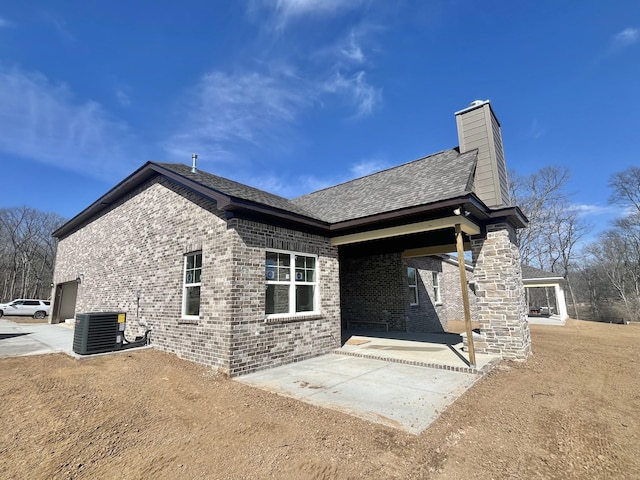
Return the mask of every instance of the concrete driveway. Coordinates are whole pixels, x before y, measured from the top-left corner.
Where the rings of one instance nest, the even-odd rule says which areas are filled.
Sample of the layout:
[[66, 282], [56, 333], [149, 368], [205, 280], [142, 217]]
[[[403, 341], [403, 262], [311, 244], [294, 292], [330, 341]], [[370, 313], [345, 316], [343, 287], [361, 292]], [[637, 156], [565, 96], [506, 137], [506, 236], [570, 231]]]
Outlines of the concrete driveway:
[[2, 318], [0, 321], [0, 358], [17, 356], [45, 354], [59, 352], [64, 352], [69, 354], [73, 354], [72, 348], [74, 329], [63, 325], [55, 325], [36, 323], [31, 324], [23, 323], [15, 323], [20, 321], [20, 317], [16, 317], [15, 322]]

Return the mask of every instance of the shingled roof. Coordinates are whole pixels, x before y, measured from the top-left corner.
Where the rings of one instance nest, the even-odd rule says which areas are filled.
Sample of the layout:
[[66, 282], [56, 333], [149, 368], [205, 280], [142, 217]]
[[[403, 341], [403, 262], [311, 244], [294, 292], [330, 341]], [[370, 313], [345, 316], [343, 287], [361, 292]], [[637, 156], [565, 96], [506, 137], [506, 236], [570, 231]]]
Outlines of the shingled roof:
[[522, 276], [523, 280], [549, 279], [563, 279], [562, 275], [538, 269], [528, 265], [522, 263]]
[[150, 162], [178, 174], [185, 178], [230, 197], [256, 203], [296, 214], [318, 219], [319, 217], [283, 197], [222, 177], [217, 176], [207, 172], [199, 170], [193, 173], [191, 167], [184, 164], [175, 163]]
[[457, 149], [450, 149], [392, 168], [293, 199], [290, 203], [313, 214], [318, 218], [330, 223], [345, 221], [430, 203], [462, 196], [471, 192], [477, 157], [477, 149], [460, 155]]
[[424, 205], [460, 197], [471, 193], [477, 158], [477, 150], [462, 154], [456, 149], [451, 149], [411, 162], [291, 200], [197, 169], [194, 173], [189, 165], [174, 163], [148, 162], [53, 233], [53, 237], [62, 238], [91, 220], [123, 196], [154, 176], [161, 175], [215, 201], [220, 209], [230, 212], [251, 212], [255, 215], [265, 215], [323, 230], [329, 229], [331, 224]]

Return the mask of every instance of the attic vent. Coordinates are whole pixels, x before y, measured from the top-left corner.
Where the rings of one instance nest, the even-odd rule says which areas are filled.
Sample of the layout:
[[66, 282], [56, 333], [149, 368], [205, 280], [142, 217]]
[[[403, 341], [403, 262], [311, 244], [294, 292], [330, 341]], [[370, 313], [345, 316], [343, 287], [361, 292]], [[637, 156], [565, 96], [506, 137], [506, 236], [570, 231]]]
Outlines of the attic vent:
[[194, 153], [193, 155], [192, 153], [192, 167], [191, 171], [192, 173], [196, 173], [197, 170], [196, 167], [198, 155]]

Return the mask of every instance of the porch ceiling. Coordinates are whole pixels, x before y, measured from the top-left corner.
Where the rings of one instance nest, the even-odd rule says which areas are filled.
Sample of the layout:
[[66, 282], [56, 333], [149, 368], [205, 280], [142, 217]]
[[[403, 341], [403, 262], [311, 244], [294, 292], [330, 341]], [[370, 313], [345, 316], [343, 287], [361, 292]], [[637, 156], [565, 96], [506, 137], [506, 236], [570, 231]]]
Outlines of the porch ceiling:
[[462, 216], [450, 216], [431, 220], [372, 230], [339, 236], [332, 238], [331, 242], [333, 246], [339, 246], [389, 238], [415, 234], [453, 228], [457, 225], [461, 225], [462, 231], [468, 235], [477, 235], [481, 231], [478, 225], [467, 218]]
[[[354, 258], [372, 255], [401, 252], [404, 257], [411, 256], [421, 256], [455, 252], [456, 248], [455, 229], [452, 227], [442, 228], [442, 229], [418, 232], [413, 234], [401, 235], [390, 237], [385, 237], [364, 241], [339, 245], [340, 254], [346, 257], [350, 257]], [[467, 242], [464, 247], [469, 249], [471, 245]]]

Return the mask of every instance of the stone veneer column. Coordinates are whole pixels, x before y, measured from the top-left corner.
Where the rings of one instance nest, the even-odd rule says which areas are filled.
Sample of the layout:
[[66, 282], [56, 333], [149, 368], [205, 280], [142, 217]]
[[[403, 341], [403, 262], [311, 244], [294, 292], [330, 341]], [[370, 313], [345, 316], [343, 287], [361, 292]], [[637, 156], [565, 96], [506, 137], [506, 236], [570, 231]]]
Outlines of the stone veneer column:
[[472, 237], [471, 241], [479, 312], [478, 316], [481, 338], [475, 341], [474, 346], [477, 353], [500, 355], [505, 359], [518, 360], [525, 360], [531, 352], [531, 341], [526, 309], [524, 289], [522, 281], [520, 254], [515, 241], [515, 229], [505, 222], [487, 226], [486, 238]]

